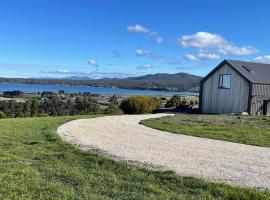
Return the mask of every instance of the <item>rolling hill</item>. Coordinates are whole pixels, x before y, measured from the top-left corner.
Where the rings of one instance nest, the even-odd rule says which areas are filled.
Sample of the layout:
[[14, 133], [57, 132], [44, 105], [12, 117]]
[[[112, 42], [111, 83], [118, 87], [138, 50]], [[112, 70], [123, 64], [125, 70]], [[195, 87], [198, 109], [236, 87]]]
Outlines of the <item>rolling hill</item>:
[[128, 89], [148, 89], [153, 90], [176, 91], [186, 91], [199, 92], [199, 84], [202, 77], [186, 73], [166, 74], [168, 73], [159, 73], [157, 74], [150, 74], [142, 76], [123, 78], [110, 78], [96, 79], [92, 79], [85, 77], [69, 77], [62, 79], [52, 79], [48, 78], [44, 79], [31, 78], [27, 79], [23, 78], [0, 78], [0, 83], [13, 83], [36, 84], [46, 84], [79, 85], [83, 85], [99, 87], [112, 87]]

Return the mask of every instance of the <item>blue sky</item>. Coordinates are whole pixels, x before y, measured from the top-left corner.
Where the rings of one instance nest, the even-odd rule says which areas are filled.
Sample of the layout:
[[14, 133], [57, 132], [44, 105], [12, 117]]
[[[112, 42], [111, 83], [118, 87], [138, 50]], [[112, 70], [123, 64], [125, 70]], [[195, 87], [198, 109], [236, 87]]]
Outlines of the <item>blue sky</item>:
[[223, 59], [253, 60], [260, 62], [270, 63], [270, 28], [269, 24], [270, 18], [270, 2], [265, 0], [258, 1], [230, 0], [188, 0], [181, 1], [177, 0], [132, 0], [23, 0], [2, 0], [0, 4], [0, 76], [11, 77], [52, 77], [87, 76], [95, 78], [106, 77], [122, 77], [140, 75], [152, 73], [169, 73], [186, 72], [198, 75], [205, 75]]

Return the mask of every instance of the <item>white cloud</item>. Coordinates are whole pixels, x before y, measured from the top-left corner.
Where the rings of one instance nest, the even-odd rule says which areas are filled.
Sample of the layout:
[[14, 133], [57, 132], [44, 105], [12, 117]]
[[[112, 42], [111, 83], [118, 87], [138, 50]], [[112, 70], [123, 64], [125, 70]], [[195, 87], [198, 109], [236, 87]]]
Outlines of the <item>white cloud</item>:
[[198, 57], [191, 54], [187, 54], [186, 53], [185, 58], [191, 61], [200, 61], [200, 59]]
[[97, 65], [97, 62], [94, 60], [90, 60], [89, 59], [88, 64], [93, 65]]
[[206, 60], [210, 59], [211, 60], [220, 59], [220, 55], [216, 53], [210, 53], [204, 52], [200, 52], [198, 55], [198, 57], [202, 60]]
[[139, 57], [140, 56], [146, 56], [150, 54], [150, 51], [146, 50], [139, 50], [141, 49], [135, 51], [135, 55]]
[[211, 60], [220, 59], [220, 54], [216, 53], [202, 52], [204, 51], [200, 52], [196, 55], [188, 54], [185, 55], [186, 59], [193, 61]]
[[135, 25], [127, 26], [127, 30], [131, 32], [136, 32], [149, 33], [150, 31], [150, 30], [143, 26], [138, 24]]
[[145, 70], [153, 68], [154, 67], [150, 64], [142, 64], [138, 66], [137, 69], [141, 70]]
[[60, 69], [56, 71], [59, 73], [64, 73], [62, 74], [66, 73], [70, 73], [70, 71], [66, 69]]
[[156, 42], [156, 43], [161, 44], [162, 43], [164, 39], [160, 37], [156, 37], [154, 38]]
[[158, 55], [148, 50], [143, 50], [139, 49], [135, 51], [135, 55], [138, 57], [145, 57], [152, 60], [157, 60], [162, 58], [162, 56], [160, 55]]
[[157, 44], [161, 44], [162, 43], [164, 39], [163, 38], [159, 36], [157, 32], [152, 31], [149, 29], [141, 25], [137, 24], [135, 25], [127, 26], [127, 30], [130, 32], [134, 32], [147, 34], [148, 36], [154, 40]]
[[262, 56], [259, 56], [254, 59], [256, 62], [270, 64], [270, 55], [266, 55]]
[[192, 35], [185, 35], [183, 36], [179, 39], [178, 40], [181, 44], [183, 47], [187, 47], [204, 48], [217, 48], [221, 45], [227, 43], [227, 41], [222, 37], [218, 35], [206, 32], [198, 32]]
[[178, 41], [182, 47], [188, 48], [189, 47], [195, 48], [200, 50], [201, 51], [208, 51], [215, 52], [210, 54], [201, 53], [200, 52], [198, 56], [193, 57], [191, 56], [185, 56], [191, 58], [190, 60], [196, 60], [196, 58], [195, 57], [199, 58], [200, 60], [209, 59], [217, 59], [221, 56], [218, 54], [227, 54], [241, 56], [247, 55], [251, 55], [257, 53], [258, 51], [257, 49], [251, 46], [247, 46], [239, 47], [230, 42], [220, 35], [214, 34], [215, 33], [203, 32], [197, 32], [197, 33], [190, 35], [185, 35], [178, 39]]

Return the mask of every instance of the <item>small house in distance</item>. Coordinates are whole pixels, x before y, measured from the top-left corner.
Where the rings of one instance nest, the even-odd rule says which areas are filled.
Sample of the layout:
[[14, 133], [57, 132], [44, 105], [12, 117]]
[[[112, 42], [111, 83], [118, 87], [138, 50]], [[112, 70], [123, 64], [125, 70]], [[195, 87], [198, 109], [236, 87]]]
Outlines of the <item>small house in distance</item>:
[[265, 64], [249, 62], [228, 60], [224, 60], [205, 77], [202, 79], [200, 87], [200, 109], [201, 113], [218, 114], [239, 113], [246, 112], [253, 115], [258, 115], [262, 114], [266, 115], [270, 115], [270, 64]]

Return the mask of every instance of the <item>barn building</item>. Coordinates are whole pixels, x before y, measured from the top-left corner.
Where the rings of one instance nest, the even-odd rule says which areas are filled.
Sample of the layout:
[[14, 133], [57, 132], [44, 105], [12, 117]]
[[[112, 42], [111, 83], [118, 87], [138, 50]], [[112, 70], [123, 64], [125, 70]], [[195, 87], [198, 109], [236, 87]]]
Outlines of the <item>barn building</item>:
[[253, 115], [270, 115], [270, 64], [265, 64], [249, 62], [228, 60], [224, 60], [205, 77], [202, 79], [200, 87], [200, 109], [202, 113], [217, 114], [240, 113], [246, 112]]

